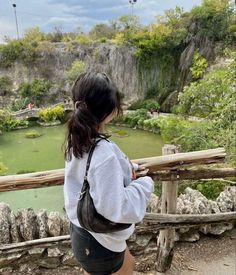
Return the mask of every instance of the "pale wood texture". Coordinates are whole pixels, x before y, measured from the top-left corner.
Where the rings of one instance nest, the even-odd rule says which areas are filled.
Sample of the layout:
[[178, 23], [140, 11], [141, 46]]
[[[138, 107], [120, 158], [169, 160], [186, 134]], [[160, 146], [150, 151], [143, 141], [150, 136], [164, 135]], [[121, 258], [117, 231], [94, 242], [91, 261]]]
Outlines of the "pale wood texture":
[[234, 212], [229, 212], [213, 214], [173, 214], [151, 213], [146, 213], [145, 217], [144, 217], [143, 221], [136, 226], [136, 231], [141, 233], [142, 232], [144, 233], [157, 232], [161, 229], [173, 228], [194, 227], [202, 225], [220, 223], [225, 222], [227, 223], [236, 221], [236, 211]]
[[160, 170], [162, 170], [175, 169], [183, 167], [187, 165], [206, 164], [214, 163], [223, 161], [226, 155], [224, 148], [215, 148], [217, 149], [212, 149], [192, 152], [175, 154], [171, 154], [166, 156], [150, 157], [151, 158], [136, 159], [132, 161], [139, 164], [143, 167], [149, 168], [149, 172], [154, 172]]
[[[169, 269], [170, 269], [172, 261], [175, 235], [175, 229], [165, 229], [160, 231], [157, 242], [157, 253], [156, 270], [160, 272], [164, 272]], [[169, 184], [171, 182], [162, 181], [161, 209], [161, 213], [173, 214], [176, 213], [177, 201], [178, 182], [176, 181]], [[173, 145], [165, 145], [162, 150], [163, 155], [168, 155], [177, 153], [177, 148]]]
[[[202, 179], [219, 178], [227, 177], [236, 176], [236, 168], [222, 168], [212, 169], [186, 170], [177, 170], [173, 167], [177, 167], [177, 159], [181, 159], [181, 163], [179, 162], [179, 166], [184, 165], [190, 164], [189, 161], [192, 155], [191, 151], [190, 153], [184, 153], [173, 155], [169, 155], [173, 157], [166, 156], [150, 158], [150, 162], [147, 161], [147, 159], [135, 160], [131, 160], [134, 162], [145, 163], [145, 165], [149, 167], [148, 175], [152, 177], [157, 180], [172, 181], [190, 179]], [[47, 171], [25, 174], [20, 175], [0, 176], [0, 192], [19, 190], [37, 188], [52, 186], [62, 185], [64, 182], [64, 169], [59, 169], [55, 170]], [[197, 157], [195, 153], [194, 161], [192, 160], [191, 164], [199, 164], [201, 159], [202, 162], [205, 154], [204, 161], [206, 163], [213, 162], [212, 156], [214, 155], [214, 159], [216, 162], [223, 159], [222, 154], [222, 149], [213, 149], [211, 150], [206, 150], [198, 152]], [[158, 169], [164, 169], [164, 165], [168, 171], [158, 171]], [[159, 163], [157, 166], [157, 161]]]
[[198, 168], [200, 169], [184, 169], [178, 170], [160, 171], [152, 173], [148, 173], [154, 180], [171, 181], [188, 180], [192, 180], [207, 179], [205, 180], [214, 179], [219, 179], [223, 180], [223, 178], [230, 177], [236, 177], [236, 168], [220, 168], [204, 169]]

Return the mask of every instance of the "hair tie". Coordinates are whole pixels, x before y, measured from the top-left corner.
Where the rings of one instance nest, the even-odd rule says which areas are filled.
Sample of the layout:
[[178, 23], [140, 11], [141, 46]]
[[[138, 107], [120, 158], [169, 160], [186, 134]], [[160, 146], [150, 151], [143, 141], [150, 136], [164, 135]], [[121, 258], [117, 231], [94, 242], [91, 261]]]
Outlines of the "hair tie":
[[86, 103], [83, 101], [76, 101], [74, 105], [75, 109], [77, 109], [81, 106], [84, 105], [82, 106], [87, 107]]

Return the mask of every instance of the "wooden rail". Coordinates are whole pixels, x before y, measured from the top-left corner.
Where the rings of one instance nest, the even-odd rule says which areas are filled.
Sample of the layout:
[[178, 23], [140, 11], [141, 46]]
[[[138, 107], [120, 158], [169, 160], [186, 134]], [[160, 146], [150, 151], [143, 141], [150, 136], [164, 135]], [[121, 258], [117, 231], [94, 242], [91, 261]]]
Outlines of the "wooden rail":
[[[198, 168], [186, 169], [185, 166], [202, 165], [221, 162], [224, 161], [226, 155], [224, 148], [217, 148], [215, 149], [184, 153], [179, 153], [150, 158], [136, 159], [132, 161], [144, 167], [149, 169], [146, 173], [153, 178], [162, 182], [164, 196], [162, 196], [162, 213], [146, 213], [144, 220], [136, 226], [136, 231], [140, 233], [145, 233], [149, 232], [156, 233], [160, 232], [158, 239], [157, 259], [156, 266], [157, 271], [164, 272], [170, 268], [174, 249], [174, 233], [176, 228], [187, 227], [194, 227], [206, 224], [212, 224], [224, 222], [232, 222], [236, 221], [236, 212], [197, 215], [189, 214], [175, 214], [177, 193], [177, 182], [181, 180], [200, 179], [210, 179], [232, 177], [236, 177], [236, 168]], [[64, 168], [55, 170], [19, 175], [4, 176], [0, 177], [0, 192], [37, 188], [61, 185], [64, 183]], [[53, 243], [60, 242], [69, 241], [69, 235], [35, 240], [19, 243], [0, 246], [0, 252], [14, 251], [14, 249], [21, 249], [32, 246], [49, 246]], [[170, 152], [173, 146], [165, 145], [166, 151]], [[145, 175], [141, 171], [138, 176]], [[174, 149], [172, 152], [176, 152]]]
[[[206, 179], [219, 178], [232, 177], [236, 176], [236, 168], [229, 168], [197, 169], [180, 169], [188, 163], [191, 165], [195, 163], [191, 160], [191, 156], [193, 156], [196, 163], [198, 164], [222, 161], [224, 160], [225, 152], [223, 148], [217, 148], [219, 149], [206, 150], [198, 152], [193, 152], [149, 158], [134, 160], [133, 161], [149, 167], [149, 171], [147, 174], [156, 180], [167, 181], [174, 181], [195, 179]], [[64, 181], [64, 169], [56, 169], [58, 170], [45, 171], [20, 175], [0, 176], [0, 192], [46, 187], [53, 186], [63, 185]]]

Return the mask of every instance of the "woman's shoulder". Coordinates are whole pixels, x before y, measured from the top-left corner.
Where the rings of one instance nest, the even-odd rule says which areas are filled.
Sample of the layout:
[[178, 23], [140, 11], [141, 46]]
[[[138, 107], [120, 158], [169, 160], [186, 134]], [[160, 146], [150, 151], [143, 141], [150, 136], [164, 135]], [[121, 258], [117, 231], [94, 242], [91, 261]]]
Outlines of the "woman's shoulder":
[[124, 154], [120, 149], [114, 142], [110, 140], [105, 139], [101, 141], [100, 140], [95, 149], [92, 157], [91, 164], [93, 166], [98, 166], [101, 164], [114, 158], [118, 159], [123, 158], [126, 156]]

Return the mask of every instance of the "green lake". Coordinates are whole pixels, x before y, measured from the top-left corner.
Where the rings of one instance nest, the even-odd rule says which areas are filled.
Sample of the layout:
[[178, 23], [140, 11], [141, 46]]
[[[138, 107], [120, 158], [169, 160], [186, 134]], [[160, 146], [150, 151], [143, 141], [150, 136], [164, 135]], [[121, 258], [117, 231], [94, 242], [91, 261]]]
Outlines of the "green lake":
[[[64, 168], [63, 149], [63, 144], [65, 136], [66, 125], [50, 127], [33, 127], [29, 129], [19, 130], [5, 133], [0, 136], [0, 161], [4, 163], [8, 168], [7, 174], [15, 174], [24, 172], [43, 171], [61, 168]], [[140, 130], [134, 130], [129, 128], [109, 126], [108, 130], [111, 135], [111, 139], [123, 150], [130, 159], [154, 156], [161, 155], [161, 150], [163, 142], [160, 136], [155, 134]], [[56, 187], [52, 187], [28, 190], [6, 192], [0, 193], [0, 200], [9, 204], [11, 209], [15, 211], [20, 208], [32, 207], [36, 211], [43, 208], [49, 211], [58, 211], [63, 213], [63, 191], [61, 185]], [[36, 130], [43, 135], [35, 139], [29, 139], [25, 138], [25, 133], [32, 130]], [[128, 135], [124, 137], [119, 137], [116, 133], [117, 130], [125, 131]]]

